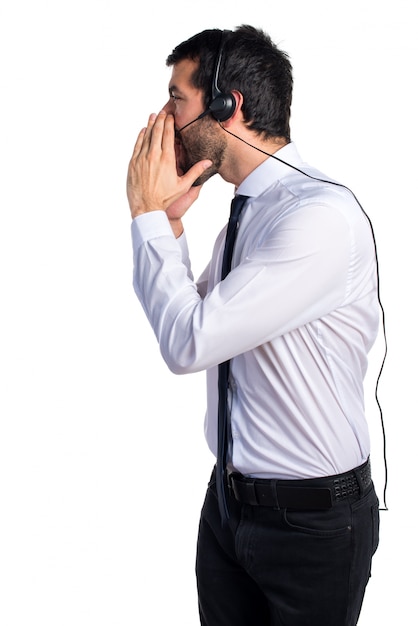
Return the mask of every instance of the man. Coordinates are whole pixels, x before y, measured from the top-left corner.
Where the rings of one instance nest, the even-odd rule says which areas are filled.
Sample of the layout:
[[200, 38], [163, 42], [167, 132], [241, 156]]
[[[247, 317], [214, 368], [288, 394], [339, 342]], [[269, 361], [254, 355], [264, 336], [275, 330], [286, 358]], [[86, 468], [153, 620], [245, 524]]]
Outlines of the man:
[[[197, 553], [197, 575], [201, 624], [205, 626], [351, 626], [357, 622], [378, 539], [378, 502], [370, 476], [368, 431], [364, 413], [363, 384], [369, 350], [377, 334], [379, 320], [374, 246], [369, 223], [351, 191], [302, 162], [290, 137], [289, 122], [292, 91], [292, 69], [288, 57], [261, 31], [245, 25], [232, 31], [207, 30], [180, 44], [166, 60], [172, 68], [168, 101], [161, 113], [150, 116], [147, 127], [140, 132], [129, 167], [127, 189], [132, 218], [135, 290], [155, 332], [165, 361], [175, 374], [207, 370], [206, 438], [218, 460], [202, 510]], [[223, 230], [216, 241], [211, 262], [198, 283], [193, 282], [181, 218], [199, 195], [202, 184], [215, 173], [234, 185], [244, 202], [235, 241]]]

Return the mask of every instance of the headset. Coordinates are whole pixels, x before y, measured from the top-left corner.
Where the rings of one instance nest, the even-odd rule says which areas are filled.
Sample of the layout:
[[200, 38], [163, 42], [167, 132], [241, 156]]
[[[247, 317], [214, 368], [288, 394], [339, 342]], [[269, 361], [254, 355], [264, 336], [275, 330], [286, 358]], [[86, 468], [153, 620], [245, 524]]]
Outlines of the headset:
[[208, 107], [208, 109], [217, 122], [224, 122], [231, 118], [236, 108], [236, 102], [235, 98], [231, 92], [221, 92], [218, 85], [218, 80], [223, 53], [227, 37], [231, 31], [223, 31], [222, 33], [220, 45], [212, 81], [212, 100]]
[[227, 37], [231, 31], [222, 31], [221, 40], [214, 68], [212, 83], [212, 99], [206, 110], [197, 117], [176, 131], [176, 134], [180, 133], [186, 128], [195, 122], [201, 119], [211, 113], [215, 120], [220, 123], [226, 121], [231, 118], [236, 108], [236, 102], [235, 98], [231, 92], [221, 92], [218, 86], [218, 79], [225, 45]]
[[385, 312], [381, 301], [380, 294], [379, 264], [378, 260], [376, 240], [373, 227], [371, 220], [354, 193], [351, 189], [342, 183], [313, 176], [293, 165], [281, 159], [275, 155], [267, 152], [258, 147], [253, 145], [224, 127], [221, 122], [226, 121], [231, 118], [235, 111], [236, 107], [236, 102], [235, 98], [231, 92], [222, 92], [219, 88], [218, 83], [220, 68], [224, 52], [225, 44], [229, 35], [233, 31], [222, 31], [221, 39], [212, 80], [212, 99], [206, 110], [196, 118], [175, 132], [179, 133], [186, 127], [209, 114], [211, 114], [223, 130], [235, 138], [252, 148], [276, 160], [311, 179], [343, 188], [350, 192], [366, 218], [370, 227], [374, 246], [377, 272], [377, 295], [380, 308], [382, 315], [382, 320], [384, 344], [384, 354], [378, 375], [375, 387], [375, 399], [379, 410], [381, 425], [383, 436], [383, 455], [385, 475], [385, 483], [383, 491], [383, 498], [384, 508], [379, 510], [388, 510], [386, 502], [386, 494], [388, 478], [388, 470], [386, 454], [386, 436], [382, 410], [378, 396], [378, 388], [381, 376], [386, 359], [388, 350], [385, 323]]

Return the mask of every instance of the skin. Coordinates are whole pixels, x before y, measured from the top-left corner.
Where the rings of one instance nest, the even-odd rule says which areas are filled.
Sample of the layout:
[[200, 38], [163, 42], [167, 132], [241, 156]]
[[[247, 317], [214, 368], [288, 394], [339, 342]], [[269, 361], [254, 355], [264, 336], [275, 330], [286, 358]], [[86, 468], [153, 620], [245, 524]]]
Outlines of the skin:
[[176, 131], [195, 119], [204, 111], [203, 92], [192, 85], [191, 78], [198, 62], [186, 59], [173, 66], [169, 87], [170, 99], [159, 114], [150, 114], [147, 127], [139, 133], [129, 165], [127, 180], [127, 193], [132, 219], [152, 211], [165, 211], [177, 238], [183, 231], [181, 219], [198, 197], [203, 183], [215, 173], [219, 173], [224, 180], [238, 186], [246, 176], [268, 157], [224, 131], [233, 133], [254, 146], [271, 154], [287, 143], [284, 139], [264, 141], [246, 126], [242, 112], [243, 95], [237, 91], [232, 91], [237, 103], [236, 110], [230, 119], [220, 124], [210, 115], [194, 122], [180, 133], [180, 141], [176, 136]]

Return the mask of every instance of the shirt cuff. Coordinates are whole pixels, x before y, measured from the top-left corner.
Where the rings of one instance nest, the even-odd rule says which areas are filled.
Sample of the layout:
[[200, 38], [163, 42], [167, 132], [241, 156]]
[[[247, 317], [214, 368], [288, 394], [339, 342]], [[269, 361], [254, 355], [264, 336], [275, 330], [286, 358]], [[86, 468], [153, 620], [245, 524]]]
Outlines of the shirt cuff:
[[159, 210], [143, 214], [138, 216], [132, 221], [131, 228], [133, 246], [136, 250], [145, 242], [156, 238], [168, 236], [175, 238], [169, 221], [165, 212]]

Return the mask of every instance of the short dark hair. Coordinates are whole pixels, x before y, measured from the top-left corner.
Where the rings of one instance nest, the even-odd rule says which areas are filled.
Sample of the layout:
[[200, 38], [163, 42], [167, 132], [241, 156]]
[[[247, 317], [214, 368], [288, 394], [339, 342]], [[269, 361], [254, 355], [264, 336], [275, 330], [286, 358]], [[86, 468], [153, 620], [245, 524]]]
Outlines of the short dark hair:
[[212, 82], [221, 42], [224, 46], [219, 76], [218, 85], [221, 91], [237, 90], [241, 92], [244, 98], [242, 109], [245, 121], [250, 129], [267, 138], [283, 137], [290, 142], [290, 113], [293, 87], [292, 66], [286, 52], [279, 50], [266, 33], [260, 29], [247, 25], [243, 25], [232, 31], [223, 31], [219, 29], [205, 30], [178, 45], [168, 57], [166, 62], [169, 67], [185, 59], [199, 61], [199, 66], [192, 78], [193, 85], [204, 92], [205, 105], [208, 105], [212, 97]]

